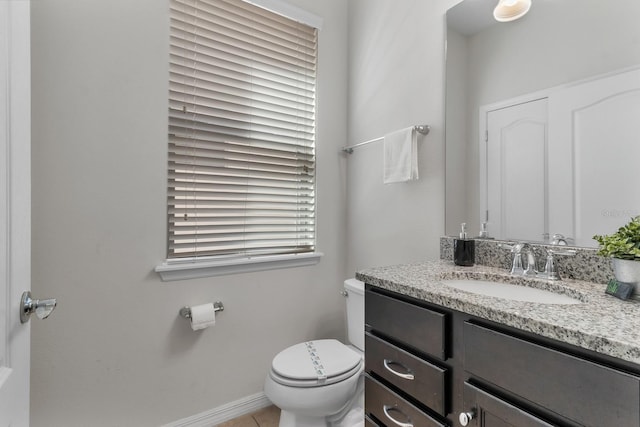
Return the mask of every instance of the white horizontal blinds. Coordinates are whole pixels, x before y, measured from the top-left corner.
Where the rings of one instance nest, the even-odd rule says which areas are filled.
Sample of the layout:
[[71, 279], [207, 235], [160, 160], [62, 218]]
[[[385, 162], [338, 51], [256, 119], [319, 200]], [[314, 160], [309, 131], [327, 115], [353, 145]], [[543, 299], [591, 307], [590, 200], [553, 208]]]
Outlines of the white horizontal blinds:
[[169, 127], [169, 258], [212, 256], [246, 256], [308, 252], [315, 250], [315, 98], [317, 30], [240, 0], [171, 0]]

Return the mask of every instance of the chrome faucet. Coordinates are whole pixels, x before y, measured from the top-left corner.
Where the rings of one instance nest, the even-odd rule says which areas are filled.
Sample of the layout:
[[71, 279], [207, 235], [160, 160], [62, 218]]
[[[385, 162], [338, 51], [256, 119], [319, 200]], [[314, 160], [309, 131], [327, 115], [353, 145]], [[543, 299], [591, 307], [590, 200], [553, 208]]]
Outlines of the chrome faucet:
[[520, 250], [521, 254], [523, 251], [526, 256], [526, 267], [521, 275], [528, 276], [535, 276], [537, 275], [535, 254], [531, 245], [527, 243], [521, 243], [522, 246]]
[[576, 255], [576, 251], [569, 249], [559, 249], [548, 247], [546, 247], [545, 250], [547, 254], [547, 257], [545, 266], [544, 271], [540, 272], [541, 278], [552, 280], [561, 280], [561, 276], [557, 270], [555, 262], [554, 255], [567, 256], [572, 256]]
[[576, 251], [571, 249], [564, 249], [563, 245], [555, 245], [552, 247], [542, 247], [546, 252], [546, 262], [543, 271], [537, 271], [536, 266], [536, 259], [533, 247], [528, 243], [523, 242], [512, 244], [500, 244], [499, 247], [511, 250], [513, 257], [510, 274], [520, 276], [537, 277], [542, 279], [553, 280], [562, 280], [556, 266], [554, 256], [572, 256], [576, 255]]

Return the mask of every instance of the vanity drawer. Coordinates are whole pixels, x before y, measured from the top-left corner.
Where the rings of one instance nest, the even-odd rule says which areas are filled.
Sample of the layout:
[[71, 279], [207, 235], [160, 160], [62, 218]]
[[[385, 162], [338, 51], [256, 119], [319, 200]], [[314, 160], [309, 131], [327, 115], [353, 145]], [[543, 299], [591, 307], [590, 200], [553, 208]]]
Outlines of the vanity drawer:
[[365, 415], [364, 422], [365, 420], [365, 427], [379, 427], [379, 425], [369, 417]]
[[365, 298], [365, 323], [376, 331], [408, 345], [418, 350], [443, 360], [446, 360], [446, 315], [428, 309], [367, 290]]
[[397, 425], [410, 424], [414, 427], [445, 427], [445, 425], [430, 416], [389, 389], [368, 376], [365, 376], [365, 403], [366, 411], [387, 425], [393, 426]]
[[365, 371], [374, 373], [427, 406], [442, 416], [446, 415], [445, 393], [446, 387], [447, 369], [441, 368], [415, 356], [389, 343], [367, 333], [365, 339]]
[[464, 323], [464, 366], [466, 371], [527, 400], [534, 402], [562, 416], [573, 420], [586, 427], [618, 426], [640, 426], [640, 378], [636, 376], [499, 332], [467, 322]]

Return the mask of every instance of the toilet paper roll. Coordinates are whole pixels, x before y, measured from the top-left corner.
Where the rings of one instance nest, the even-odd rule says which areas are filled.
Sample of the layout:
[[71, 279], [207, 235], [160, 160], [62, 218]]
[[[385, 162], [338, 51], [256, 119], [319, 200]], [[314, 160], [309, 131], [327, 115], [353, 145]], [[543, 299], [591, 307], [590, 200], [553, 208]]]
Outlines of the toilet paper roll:
[[191, 307], [191, 317], [190, 319], [191, 327], [194, 331], [199, 330], [215, 325], [215, 311], [213, 303], [208, 303]]

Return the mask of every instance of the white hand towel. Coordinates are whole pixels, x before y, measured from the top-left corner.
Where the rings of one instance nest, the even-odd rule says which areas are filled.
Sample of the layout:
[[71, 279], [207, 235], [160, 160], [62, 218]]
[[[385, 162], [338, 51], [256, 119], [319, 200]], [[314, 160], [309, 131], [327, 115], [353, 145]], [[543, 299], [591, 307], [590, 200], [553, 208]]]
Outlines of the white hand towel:
[[383, 176], [384, 184], [409, 181], [418, 179], [417, 148], [417, 135], [414, 127], [408, 128], [385, 135], [384, 140], [384, 167]]

